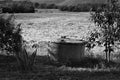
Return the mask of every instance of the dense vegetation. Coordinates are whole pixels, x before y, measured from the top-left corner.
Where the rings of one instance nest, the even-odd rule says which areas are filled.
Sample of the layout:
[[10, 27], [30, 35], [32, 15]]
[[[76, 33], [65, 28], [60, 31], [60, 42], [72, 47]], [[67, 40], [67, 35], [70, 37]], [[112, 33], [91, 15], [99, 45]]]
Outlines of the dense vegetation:
[[5, 15], [7, 16], [3, 15], [1, 16], [0, 17], [0, 50], [6, 50], [7, 51], [7, 55], [8, 53], [9, 55], [15, 53], [15, 52], [19, 52], [20, 50], [21, 45], [22, 47], [22, 41], [21, 43], [22, 38], [20, 34], [21, 28], [20, 29], [20, 24], [17, 26], [15, 26], [14, 22], [14, 18], [12, 14], [11, 16]]
[[7, 13], [5, 12], [12, 13], [34, 13], [35, 12], [35, 8], [40, 9], [58, 9], [62, 11], [77, 12], [87, 12], [91, 10], [94, 11], [98, 9], [96, 8], [102, 7], [107, 5], [105, 4], [96, 4], [98, 3], [94, 4], [85, 3], [87, 4], [70, 5], [69, 6], [67, 5], [60, 5], [52, 4], [40, 3], [42, 4], [35, 2], [37, 3], [33, 3], [29, 1], [20, 1], [18, 2], [11, 2], [7, 3], [4, 5], [3, 6], [3, 10], [2, 8], [3, 13]]
[[16, 25], [14, 19], [14, 15], [11, 15], [8, 14], [0, 16], [0, 50], [2, 53], [5, 52], [4, 55], [11, 56], [15, 57], [18, 65], [16, 65], [20, 68], [18, 69], [24, 71], [32, 70], [33, 64], [34, 64], [34, 60], [36, 56], [36, 49], [30, 56], [29, 53], [26, 51], [25, 46], [26, 46], [23, 39], [21, 35], [21, 24]]
[[62, 11], [76, 12], [87, 12], [91, 10], [93, 11], [97, 10], [97, 8], [106, 6], [106, 4], [81, 4], [68, 6], [66, 5], [58, 5], [52, 4], [48, 4], [42, 3], [44, 4], [35, 3], [34, 6], [35, 4], [35, 8], [44, 9], [58, 9]]
[[78, 4], [80, 5], [72, 6], [61, 6], [58, 8], [62, 11], [66, 11], [75, 12], [89, 12], [90, 10], [95, 11], [100, 7], [103, 7], [107, 5], [105, 4]]
[[[113, 52], [114, 54], [115, 45], [116, 43], [114, 42], [119, 42], [120, 40], [120, 32], [119, 34], [120, 30], [120, 10], [118, 2], [118, 0], [111, 0], [106, 7], [103, 7], [96, 10], [96, 11], [91, 13], [93, 22], [94, 22], [97, 27], [98, 25], [98, 30], [100, 31], [95, 31], [95, 32], [91, 34], [91, 36], [89, 40], [90, 40], [90, 42], [94, 44], [95, 47], [96, 43], [98, 45], [103, 45], [105, 48], [104, 53], [105, 51], [106, 56], [106, 60], [110, 61], [111, 57], [111, 53]], [[91, 47], [90, 45], [89, 47]]]
[[35, 10], [34, 6], [32, 2], [22, 1], [18, 1], [20, 2], [12, 2], [6, 3], [4, 6], [3, 4], [2, 12], [4, 13], [8, 13], [6, 12], [11, 13], [34, 13], [35, 11]]
[[58, 7], [58, 6], [54, 4], [50, 4], [42, 3], [43, 4], [38, 3], [34, 3], [35, 8], [44, 9], [57, 9]]

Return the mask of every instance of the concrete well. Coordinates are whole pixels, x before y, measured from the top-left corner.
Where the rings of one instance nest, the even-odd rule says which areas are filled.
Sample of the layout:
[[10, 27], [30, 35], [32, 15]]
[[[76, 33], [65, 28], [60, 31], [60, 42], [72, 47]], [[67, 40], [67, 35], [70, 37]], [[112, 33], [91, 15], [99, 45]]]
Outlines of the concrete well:
[[54, 57], [54, 59], [58, 60], [60, 62], [66, 62], [70, 61], [79, 62], [80, 61], [82, 57], [84, 57], [85, 48], [85, 44], [88, 42], [78, 40], [68, 39], [63, 39], [65, 40], [61, 40], [58, 42], [54, 42], [55, 46], [56, 45], [55, 49], [56, 49], [54, 53], [53, 52], [54, 55], [51, 54], [52, 57]]

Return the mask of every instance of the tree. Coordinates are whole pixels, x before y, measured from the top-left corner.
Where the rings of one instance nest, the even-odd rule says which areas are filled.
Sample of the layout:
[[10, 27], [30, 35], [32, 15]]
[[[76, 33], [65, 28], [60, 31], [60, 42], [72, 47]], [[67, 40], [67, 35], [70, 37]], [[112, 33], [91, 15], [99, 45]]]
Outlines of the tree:
[[[106, 54], [106, 58], [109, 63], [110, 59], [110, 56], [112, 51], [114, 51], [113, 47], [116, 41], [120, 41], [120, 10], [118, 2], [118, 0], [110, 0], [107, 5], [97, 9], [96, 11], [91, 13], [92, 19], [97, 26], [97, 27], [101, 29], [100, 30], [98, 33], [97, 31], [91, 34], [91, 36], [89, 40], [92, 42], [94, 42], [100, 44], [100, 45], [103, 44], [105, 48], [105, 50], [104, 50]], [[90, 45], [88, 45], [88, 47], [93, 47]]]

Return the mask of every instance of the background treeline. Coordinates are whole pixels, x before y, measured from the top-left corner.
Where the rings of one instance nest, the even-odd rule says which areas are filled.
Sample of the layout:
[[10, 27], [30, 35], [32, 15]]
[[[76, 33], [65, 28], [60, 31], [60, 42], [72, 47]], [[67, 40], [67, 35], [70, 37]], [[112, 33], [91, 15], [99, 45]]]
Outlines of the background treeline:
[[73, 5], [67, 6], [69, 5], [58, 5], [52, 4], [48, 4], [42, 3], [44, 4], [37, 3], [33, 4], [35, 5], [35, 8], [42, 9], [58, 9], [62, 11], [66, 11], [75, 12], [86, 12], [91, 11], [89, 10], [95, 11], [100, 7], [106, 6], [106, 4], [83, 4]]
[[75, 6], [61, 6], [60, 5], [59, 10], [63, 11], [76, 12], [87, 12], [91, 10], [91, 11], [95, 11], [100, 7], [107, 6], [104, 4], [79, 4]]
[[33, 3], [29, 1], [17, 1], [15, 2], [11, 2], [7, 3], [2, 6], [2, 12], [4, 13], [8, 13], [6, 12], [11, 13], [34, 13], [36, 8], [39, 9], [58, 9], [61, 11], [78, 12], [87, 12], [91, 10], [94, 11], [96, 11], [99, 7], [106, 6], [106, 4], [82, 4], [67, 6], [69, 5], [59, 5], [53, 4], [39, 3]]
[[56, 4], [52, 4], [40, 3], [42, 4], [38, 3], [34, 3], [34, 7], [40, 9], [58, 9], [58, 6]]
[[11, 2], [7, 3], [2, 6], [2, 12], [4, 13], [8, 12], [9, 13], [34, 13], [35, 11], [35, 10], [34, 6], [32, 2], [24, 1], [20, 1], [16, 2]]

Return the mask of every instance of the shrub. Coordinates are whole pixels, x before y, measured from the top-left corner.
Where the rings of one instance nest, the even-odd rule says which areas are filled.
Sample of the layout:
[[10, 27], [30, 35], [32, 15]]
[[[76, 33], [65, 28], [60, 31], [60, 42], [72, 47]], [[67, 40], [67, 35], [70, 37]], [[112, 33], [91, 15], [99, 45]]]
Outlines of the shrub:
[[14, 18], [13, 15], [7, 15], [9, 14], [0, 16], [0, 48], [1, 50], [5, 50], [9, 53], [12, 53], [20, 51], [20, 47], [22, 46], [22, 40], [21, 42], [22, 38], [22, 37], [20, 33], [21, 31], [20, 24], [16, 26], [15, 26], [14, 22]]
[[37, 51], [37, 48], [32, 54], [31, 56], [26, 50], [24, 46], [18, 55], [17, 54], [17, 59], [19, 64], [20, 70], [24, 71], [27, 72], [25, 71], [29, 71], [33, 70], [33, 67], [36, 55]]
[[22, 24], [18, 24], [17, 27], [14, 22], [14, 15], [12, 15], [6, 14], [8, 15], [4, 15], [0, 16], [0, 50], [2, 51], [6, 51], [7, 56], [8, 55], [12, 55], [15, 56], [19, 65], [20, 69], [21, 70], [25, 71], [30, 70], [32, 69], [34, 62], [34, 60], [36, 56], [36, 51], [32, 53], [34, 54], [30, 55], [26, 52], [24, 45], [26, 45], [22, 42], [24, 42], [21, 35], [21, 30], [20, 25]]

